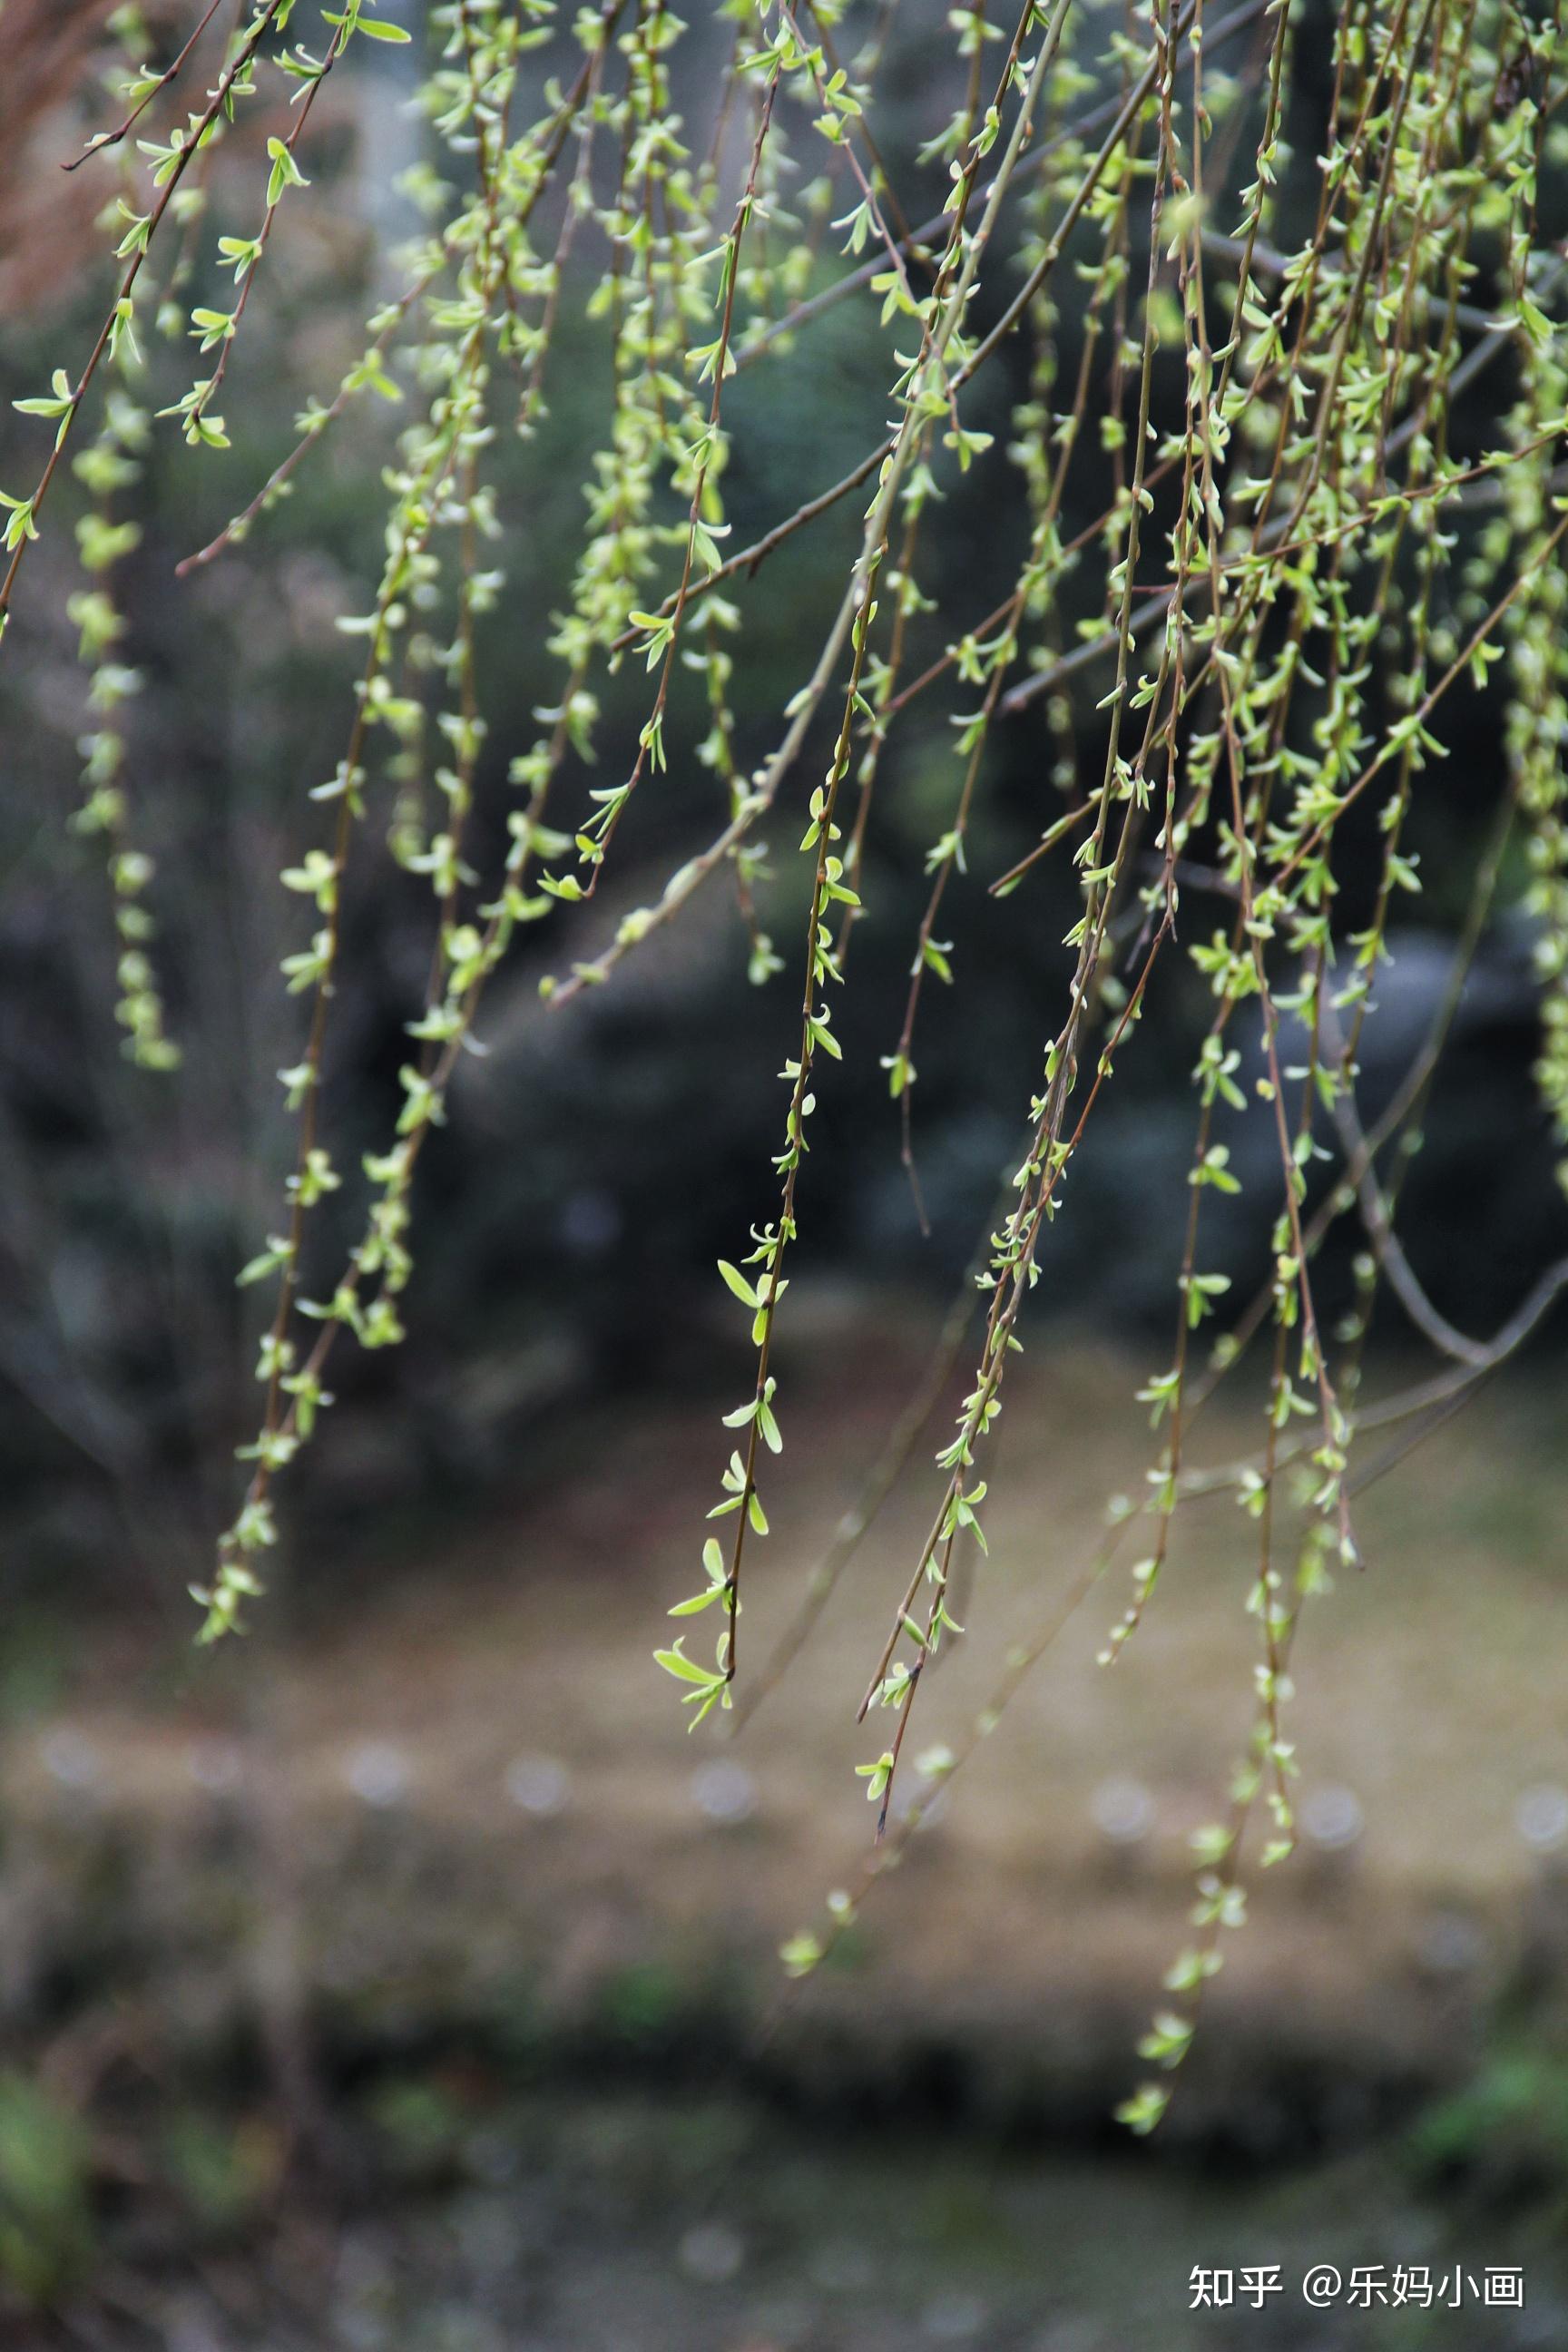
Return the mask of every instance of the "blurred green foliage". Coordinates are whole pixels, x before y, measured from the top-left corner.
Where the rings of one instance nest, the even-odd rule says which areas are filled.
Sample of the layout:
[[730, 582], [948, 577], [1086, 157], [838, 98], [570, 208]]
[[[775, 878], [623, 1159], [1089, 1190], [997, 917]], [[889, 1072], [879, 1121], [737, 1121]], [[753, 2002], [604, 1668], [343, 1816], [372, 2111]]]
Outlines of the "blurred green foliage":
[[93, 2253], [89, 2134], [78, 2117], [37, 2079], [9, 2068], [0, 2075], [0, 2277], [24, 2302], [41, 2306], [53, 2303], [86, 2271]]

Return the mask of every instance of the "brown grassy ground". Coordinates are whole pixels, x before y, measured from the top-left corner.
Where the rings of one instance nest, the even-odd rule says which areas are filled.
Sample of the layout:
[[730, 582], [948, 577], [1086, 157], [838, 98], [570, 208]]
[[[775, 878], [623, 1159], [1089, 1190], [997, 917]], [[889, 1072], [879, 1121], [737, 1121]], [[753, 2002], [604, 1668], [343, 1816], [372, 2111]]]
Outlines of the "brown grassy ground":
[[[732, 1746], [716, 1717], [689, 1740], [673, 1687], [648, 1658], [693, 1570], [727, 1438], [708, 1409], [649, 1399], [619, 1433], [575, 1442], [560, 1472], [436, 1560], [405, 1531], [356, 1607], [298, 1644], [264, 1631], [244, 1655], [194, 1664], [110, 1647], [58, 1712], [14, 1727], [0, 1756], [8, 1819], [6, 1977], [14, 2016], [63, 1974], [84, 2000], [112, 1989], [123, 2028], [204, 2039], [258, 2012], [285, 2050], [306, 2012], [352, 2044], [475, 2021], [516, 2035], [612, 2033], [729, 2049], [777, 1997], [776, 1949], [864, 1860], [872, 1820], [851, 1769], [882, 1744], [853, 1714], [931, 1510], [930, 1447], [866, 1544], [792, 1676]], [[1561, 1907], [1552, 1866], [1518, 1834], [1521, 1794], [1568, 1782], [1563, 1558], [1568, 1482], [1557, 1400], [1539, 1388], [1492, 1392], [1363, 1500], [1366, 1570], [1310, 1607], [1289, 1712], [1304, 1804], [1351, 1790], [1365, 1828], [1342, 1850], [1312, 1844], [1258, 1885], [1193, 2065], [1186, 2113], [1267, 2143], [1302, 2104], [1352, 2126], [1388, 2093], [1461, 2069], [1487, 2004]], [[1058, 2122], [1100, 2112], [1138, 2069], [1129, 2052], [1185, 1929], [1194, 1827], [1215, 1817], [1251, 1715], [1250, 1525], [1225, 1499], [1194, 1507], [1141, 1633], [1110, 1672], [1094, 1659], [1126, 1591], [1117, 1570], [1089, 1598], [896, 1873], [878, 1885], [842, 1965], [814, 1977], [785, 2014], [768, 2063], [824, 2097], [881, 2100], [914, 2082], [989, 2115]], [[1092, 1550], [1107, 1492], [1137, 1489], [1148, 1454], [1133, 1367], [1057, 1333], [1030, 1351], [1010, 1400], [966, 1638], [922, 1688], [911, 1748], [963, 1737], [1010, 1644], [1049, 1617]], [[742, 1633], [753, 1667], [768, 1652], [920, 1360], [918, 1318], [810, 1306], [817, 1377], [786, 1366], [788, 1474], [767, 1490], [775, 1535], [753, 1552]], [[1111, 1781], [1146, 1792], [1147, 1833], [1118, 1843], [1099, 1822]], [[1253, 1450], [1256, 1426], [1213, 1410], [1194, 1458], [1217, 1461]]]

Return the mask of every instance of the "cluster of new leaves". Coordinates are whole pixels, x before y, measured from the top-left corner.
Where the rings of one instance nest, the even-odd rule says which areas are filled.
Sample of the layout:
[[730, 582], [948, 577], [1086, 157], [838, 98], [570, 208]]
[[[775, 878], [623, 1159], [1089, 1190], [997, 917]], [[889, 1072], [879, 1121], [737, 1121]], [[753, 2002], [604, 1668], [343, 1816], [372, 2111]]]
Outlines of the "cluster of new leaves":
[[[752, 979], [786, 969], [763, 919], [763, 824], [798, 796], [806, 920], [775, 1190], [721, 1278], [749, 1322], [756, 1375], [731, 1433], [700, 1583], [677, 1616], [717, 1613], [712, 1661], [659, 1651], [694, 1720], [731, 1706], [747, 1547], [769, 1533], [761, 1483], [788, 1417], [770, 1365], [798, 1238], [816, 1090], [841, 1055], [834, 1000], [847, 984], [878, 781], [901, 713], [948, 693], [954, 743], [902, 1024], [883, 1058], [908, 1150], [927, 983], [956, 985], [946, 894], [971, 887], [967, 851], [999, 720], [1032, 711], [1045, 814], [1038, 848], [987, 886], [1014, 891], [1047, 856], [1070, 856], [1079, 899], [1003, 1211], [977, 1260], [983, 1334], [928, 1527], [867, 1685], [891, 1728], [862, 1771], [881, 1831], [923, 1675], [957, 1626], [953, 1567], [962, 1546], [984, 1545], [984, 1462], [1040, 1257], [1087, 1123], [1169, 966], [1184, 953], [1212, 1007], [1192, 1072], [1197, 1103], [1169, 1354], [1142, 1391], [1158, 1434], [1146, 1494], [1118, 1507], [1107, 1554], [1138, 1532], [1109, 1662], [1136, 1633], [1168, 1562], [1180, 1506], [1197, 1491], [1232, 1490], [1258, 1530], [1256, 1725], [1227, 1810], [1201, 1838], [1194, 1937], [1144, 2047], [1160, 2071], [1124, 2110], [1137, 2128], [1157, 2120], [1226, 1931], [1242, 1916], [1241, 1853], [1250, 1817], [1268, 1815], [1266, 1863], [1293, 1844], [1291, 1747], [1284, 1718], [1300, 1602], [1357, 1558], [1352, 1446], [1400, 1412], [1360, 1399], [1368, 1324], [1384, 1286], [1450, 1365], [1441, 1405], [1518, 1346], [1563, 1285], [1551, 1268], [1505, 1331], [1479, 1341], [1450, 1328], [1424, 1296], [1396, 1240], [1400, 1188], [1459, 982], [1394, 1102], [1370, 1132], [1357, 1108], [1358, 1049], [1399, 896], [1419, 887], [1406, 821], [1464, 698], [1502, 689], [1509, 767], [1503, 831], [1479, 874], [1457, 970], [1475, 950], [1516, 826], [1526, 843], [1545, 1018], [1542, 1095], [1568, 1148], [1565, 137], [1560, 12], [1525, 0], [1031, 0], [993, 20], [983, 0], [946, 18], [918, 163], [944, 169], [946, 202], [914, 226], [882, 131], [885, 60], [897, 52], [900, 0], [727, 0], [684, 22], [663, 0], [450, 0], [424, 23], [427, 160], [403, 181], [426, 224], [359, 358], [226, 530], [189, 561], [212, 562], [258, 528], [321, 440], [366, 397], [404, 404], [373, 603], [340, 625], [363, 649], [335, 771], [309, 790], [311, 832], [282, 878], [313, 910], [310, 938], [287, 960], [306, 1033], [281, 1077], [299, 1147], [277, 1231], [242, 1278], [273, 1285], [247, 1487], [201, 1595], [206, 1635], [234, 1627], [260, 1584], [275, 1486], [331, 1402], [324, 1374], [345, 1330], [366, 1349], [403, 1337], [416, 1175], [484, 998], [519, 932], [593, 898], [633, 798], [694, 760], [712, 774], [721, 811], [710, 844], [543, 992], [555, 1006], [612, 981], [710, 877], [728, 868], [741, 905]], [[80, 372], [25, 405], [55, 434], [35, 489], [9, 499], [6, 616], [62, 453], [100, 377], [110, 380], [97, 440], [77, 461], [94, 502], [81, 557], [100, 584], [125, 541], [110, 510], [154, 421], [134, 396], [138, 330], [154, 273], [207, 370], [159, 413], [205, 457], [254, 289], [306, 186], [312, 108], [356, 44], [404, 39], [377, 0], [256, 0], [220, 46], [205, 96], [171, 125], [159, 102], [206, 57], [213, 9], [168, 68], [134, 72], [124, 126], [142, 129], [117, 223], [118, 281]], [[534, 436], [573, 308], [605, 331], [610, 420], [584, 484], [586, 517], [568, 595], [542, 633], [559, 685], [531, 741], [506, 747], [506, 856], [475, 865], [475, 797], [490, 771], [478, 623], [507, 596], [499, 444]], [[731, 549], [726, 390], [841, 303], [861, 303], [888, 355], [883, 436], [750, 546]], [[370, 860], [374, 824], [432, 899], [430, 976], [385, 1145], [352, 1179], [331, 1156], [322, 1077], [350, 866]], [[844, 506], [860, 509], [858, 543], [773, 749], [742, 771], [730, 700], [735, 646], [768, 613], [763, 559]], [[169, 1058], [126, 830], [115, 705], [120, 619], [105, 584], [77, 611], [101, 725], [86, 744], [89, 823], [109, 835], [120, 893], [124, 1019], [144, 1060]], [[1012, 588], [994, 610], [966, 612], [963, 579], [922, 580], [922, 518], [1013, 468], [1027, 511]], [[1272, 1139], [1272, 1270], [1238, 1315], [1211, 1254], [1210, 1195], [1230, 1193], [1243, 1118]], [[202, 160], [249, 111], [258, 184], [249, 217], [211, 256], [234, 289], [183, 309], [190, 236], [201, 234]], [[1267, 1355], [1266, 1416], [1252, 1459], [1194, 1469], [1196, 1416], [1255, 1339]], [[595, 782], [604, 684], [631, 656], [646, 666], [646, 712], [629, 763]], [[1352, 811], [1375, 813], [1381, 876], [1369, 919], [1337, 920], [1338, 857]], [[1331, 1331], [1317, 1310], [1314, 1265], [1339, 1220], [1365, 1229], [1354, 1311]], [[351, 1181], [363, 1186], [363, 1232], [344, 1264], [321, 1268], [312, 1208]], [[970, 385], [1020, 353], [1024, 387], [1001, 446], [975, 424]], [[901, 1470], [924, 1412], [909, 1414], [830, 1571], [813, 1582], [812, 1613]], [[1494, 367], [1517, 387], [1496, 440], [1477, 446], [1465, 390]], [[1331, 41], [1328, 98], [1310, 99], [1292, 70], [1299, 43]], [[694, 671], [707, 731], [686, 740], [679, 671]], [[922, 1785], [943, 1784], [961, 1759], [932, 1749]], [[825, 1948], [797, 1937], [785, 1957], [803, 1974]]]

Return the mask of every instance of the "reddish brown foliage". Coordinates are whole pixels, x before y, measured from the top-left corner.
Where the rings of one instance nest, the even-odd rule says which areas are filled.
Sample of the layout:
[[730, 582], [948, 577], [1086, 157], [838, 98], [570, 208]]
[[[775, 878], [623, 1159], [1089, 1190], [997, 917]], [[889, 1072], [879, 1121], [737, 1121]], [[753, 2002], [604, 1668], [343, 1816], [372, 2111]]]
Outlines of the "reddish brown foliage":
[[[95, 130], [111, 126], [112, 105], [100, 78], [109, 59], [104, 30], [115, 0], [0, 0], [0, 309], [12, 314], [68, 290], [74, 275], [93, 252], [92, 223], [109, 195], [108, 182], [89, 169], [68, 176], [62, 167], [74, 160]], [[158, 29], [166, 16], [172, 31], [179, 20], [174, 9], [150, 9], [146, 19]]]

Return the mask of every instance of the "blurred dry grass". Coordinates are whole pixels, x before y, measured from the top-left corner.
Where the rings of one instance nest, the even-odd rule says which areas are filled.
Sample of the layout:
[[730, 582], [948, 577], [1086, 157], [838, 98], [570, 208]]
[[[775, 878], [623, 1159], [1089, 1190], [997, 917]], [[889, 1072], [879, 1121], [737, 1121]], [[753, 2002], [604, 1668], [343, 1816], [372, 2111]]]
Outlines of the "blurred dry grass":
[[[59, 1717], [13, 1729], [0, 1762], [10, 1837], [7, 1967], [14, 2013], [38, 1982], [128, 1969], [99, 1989], [156, 2013], [175, 2003], [184, 2033], [295, 2000], [358, 2036], [527, 2011], [532, 2029], [577, 2032], [642, 2001], [658, 2032], [728, 2003], [721, 2041], [776, 1997], [776, 1948], [863, 1860], [872, 1822], [852, 1769], [880, 1743], [853, 1713], [929, 1507], [921, 1482], [879, 1522], [795, 1673], [736, 1744], [705, 1726], [694, 1740], [649, 1654], [690, 1579], [720, 1432], [706, 1410], [649, 1401], [599, 1454], [447, 1554], [382, 1565], [361, 1612], [310, 1643], [257, 1644], [158, 1696], [168, 1664], [110, 1644]], [[1561, 1529], [1568, 1520], [1568, 1462], [1550, 1444], [1555, 1402], [1523, 1389], [1490, 1394], [1364, 1502], [1369, 1568], [1310, 1608], [1289, 1713], [1310, 1834], [1296, 1860], [1262, 1878], [1215, 1994], [1185, 2102], [1195, 2123], [1350, 2092], [1373, 2102], [1461, 2068], [1489, 2003], [1562, 1906], [1560, 1885], [1517, 1826], [1525, 1790], [1568, 1785]], [[1251, 1717], [1250, 1523], [1222, 1500], [1197, 1507], [1137, 1640], [1110, 1673], [1093, 1660], [1123, 1596], [1111, 1570], [865, 1912], [847, 1966], [825, 1969], [790, 2006], [774, 2060], [837, 2093], [883, 2091], [942, 2051], [982, 2110], [1100, 2111], [1136, 2069], [1131, 2048], [1185, 1932], [1194, 1827], [1216, 1815]], [[1091, 1552], [1106, 1492], [1136, 1486], [1146, 1454], [1132, 1367], [1057, 1334], [1031, 1350], [1013, 1396], [968, 1636], [923, 1688], [911, 1749], [963, 1736], [1010, 1644], [1049, 1616]], [[790, 1382], [790, 1491], [769, 1495], [776, 1538], [754, 1560], [742, 1630], [755, 1668], [901, 1396], [917, 1335], [893, 1312], [844, 1322], [829, 1383]], [[1213, 1460], [1251, 1450], [1254, 1426], [1215, 1411], [1203, 1450]]]

